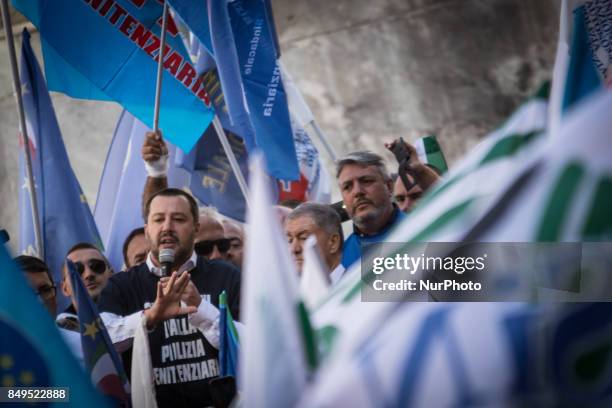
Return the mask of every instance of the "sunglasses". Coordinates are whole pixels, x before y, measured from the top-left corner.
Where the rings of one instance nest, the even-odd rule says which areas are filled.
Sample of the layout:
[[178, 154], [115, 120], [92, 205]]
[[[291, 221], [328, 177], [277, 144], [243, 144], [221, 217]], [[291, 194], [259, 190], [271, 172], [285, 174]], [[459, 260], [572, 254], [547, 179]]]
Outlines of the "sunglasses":
[[220, 253], [226, 253], [230, 249], [231, 243], [231, 239], [219, 239], [217, 240], [205, 240], [197, 242], [194, 247], [196, 253], [200, 256], [207, 256], [211, 255], [215, 245]]
[[[107, 269], [107, 265], [105, 261], [98, 259], [91, 259], [87, 261], [86, 260], [86, 264], [92, 272], [99, 275], [104, 273]], [[85, 265], [80, 262], [75, 262], [74, 264], [79, 275], [83, 274], [85, 270]]]

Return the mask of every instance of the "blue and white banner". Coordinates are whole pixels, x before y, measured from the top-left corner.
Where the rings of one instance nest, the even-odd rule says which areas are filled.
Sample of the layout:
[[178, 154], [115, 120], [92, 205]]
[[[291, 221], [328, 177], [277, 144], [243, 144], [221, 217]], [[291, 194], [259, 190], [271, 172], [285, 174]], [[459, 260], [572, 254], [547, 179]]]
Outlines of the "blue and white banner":
[[[256, 146], [261, 148], [265, 157], [269, 174], [279, 179], [294, 180], [299, 179], [299, 168], [293, 143], [290, 119], [286, 96], [282, 82], [280, 69], [277, 59], [272, 31], [268, 24], [264, 1], [209, 1], [206, 15], [201, 4], [185, 0], [170, 0], [169, 2], [176, 12], [204, 46], [208, 47], [216, 62], [232, 126], [240, 127], [239, 135], [244, 139], [250, 153]], [[205, 15], [208, 22], [203, 21]]]

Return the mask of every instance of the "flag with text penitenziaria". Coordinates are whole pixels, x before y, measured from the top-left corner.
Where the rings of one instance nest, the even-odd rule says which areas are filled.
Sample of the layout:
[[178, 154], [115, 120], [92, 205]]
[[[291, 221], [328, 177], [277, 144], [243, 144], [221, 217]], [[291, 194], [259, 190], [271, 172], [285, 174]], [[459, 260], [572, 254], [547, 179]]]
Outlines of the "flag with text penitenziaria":
[[208, 126], [214, 116], [214, 110], [202, 82], [190, 60], [173, 20], [169, 18], [167, 26], [166, 49], [160, 53], [161, 19], [163, 12], [163, 2], [152, 0], [74, 1], [67, 0], [12, 0], [13, 5], [39, 29], [45, 60], [45, 70], [50, 80], [50, 89], [78, 98], [115, 101], [148, 126], [153, 128], [153, 123], [158, 57], [163, 54], [163, 76], [158, 127], [163, 130], [166, 138], [187, 152], [192, 148]]

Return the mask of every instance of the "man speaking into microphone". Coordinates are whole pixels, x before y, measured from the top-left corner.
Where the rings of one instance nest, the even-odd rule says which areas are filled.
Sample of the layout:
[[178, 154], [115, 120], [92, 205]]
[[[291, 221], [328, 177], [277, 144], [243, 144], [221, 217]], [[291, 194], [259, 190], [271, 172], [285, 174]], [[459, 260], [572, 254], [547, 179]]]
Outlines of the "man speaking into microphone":
[[116, 347], [121, 351], [127, 351], [131, 346], [135, 331], [142, 319], [146, 319], [158, 407], [173, 406], [207, 406], [212, 404], [208, 382], [219, 375], [218, 356], [219, 337], [218, 324], [218, 298], [222, 291], [226, 291], [232, 315], [239, 316], [240, 279], [238, 270], [232, 265], [220, 260], [209, 260], [197, 256], [194, 250], [194, 240], [199, 228], [197, 203], [190, 194], [178, 189], [170, 188], [157, 192], [148, 199], [144, 208], [145, 224], [145, 234], [150, 250], [146, 262], [113, 276], [102, 293], [99, 305], [101, 316]]

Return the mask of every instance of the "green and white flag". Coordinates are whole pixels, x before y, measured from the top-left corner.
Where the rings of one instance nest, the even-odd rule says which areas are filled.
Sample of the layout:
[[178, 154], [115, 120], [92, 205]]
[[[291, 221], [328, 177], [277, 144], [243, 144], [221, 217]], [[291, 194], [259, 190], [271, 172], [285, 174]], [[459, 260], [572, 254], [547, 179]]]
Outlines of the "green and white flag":
[[440, 174], [444, 174], [448, 169], [445, 157], [435, 135], [430, 135], [417, 139], [414, 144], [417, 154], [422, 162], [436, 168]]
[[[539, 92], [525, 103], [497, 130], [489, 135], [444, 176], [440, 182], [420, 201], [401, 226], [389, 237], [388, 242], [459, 242], [480, 217], [488, 204], [492, 203], [499, 194], [500, 187], [509, 183], [514, 179], [517, 171], [536, 150], [535, 146], [544, 142], [543, 134], [547, 121], [547, 87], [543, 86]], [[368, 321], [368, 315], [377, 313], [374, 304], [360, 302], [362, 283], [359, 265], [355, 265], [332, 291], [328, 299], [312, 316], [313, 326], [317, 328], [321, 351], [324, 355], [328, 353], [341, 335], [356, 328], [364, 322]], [[350, 318], [342, 317], [345, 309], [349, 316], [362, 316], [357, 323]]]
[[[612, 359], [600, 357], [603, 365], [586, 369], [578, 367], [610, 343], [612, 309], [604, 304], [560, 308], [522, 304], [445, 304], [388, 302], [366, 303], [360, 300], [361, 277], [355, 270], [316, 315], [320, 332], [336, 334], [332, 350], [317, 374], [316, 382], [305, 394], [301, 406], [333, 406], [340, 404], [355, 406], [466, 406], [542, 405], [542, 398], [550, 398], [553, 404], [578, 399], [574, 406], [603, 406], [610, 402]], [[466, 240], [494, 242], [585, 241], [609, 241], [612, 234], [612, 130], [612, 93], [601, 93], [567, 116], [557, 136], [534, 143], [522, 153], [497, 155], [486, 164], [484, 158], [491, 157], [491, 149], [481, 150], [480, 166], [472, 166], [471, 179], [485, 164], [489, 169], [495, 161], [508, 161], [508, 174], [497, 171], [488, 174], [496, 183], [473, 189], [471, 197], [458, 217], [462, 220], [432, 229], [426, 240], [456, 242]], [[419, 215], [409, 217], [389, 242], [407, 242], [422, 235], [420, 217], [426, 217], [429, 211], [439, 211], [436, 197]], [[548, 389], [543, 389], [533, 376], [534, 372], [543, 373]], [[516, 389], [521, 382], [534, 389]], [[467, 195], [456, 198], [460, 205]], [[501, 138], [491, 146], [497, 146], [505, 139]]]
[[260, 407], [285, 407], [294, 406], [306, 385], [306, 381], [316, 361], [316, 354], [306, 312], [299, 295], [297, 270], [290, 256], [289, 248], [274, 210], [271, 191], [261, 156], [254, 156], [251, 161], [252, 167], [250, 174], [251, 205], [247, 217], [247, 239], [241, 296], [241, 315], [245, 328], [241, 333], [241, 354], [239, 368], [239, 384], [242, 389], [241, 397], [247, 406]]

